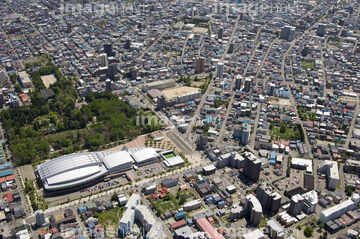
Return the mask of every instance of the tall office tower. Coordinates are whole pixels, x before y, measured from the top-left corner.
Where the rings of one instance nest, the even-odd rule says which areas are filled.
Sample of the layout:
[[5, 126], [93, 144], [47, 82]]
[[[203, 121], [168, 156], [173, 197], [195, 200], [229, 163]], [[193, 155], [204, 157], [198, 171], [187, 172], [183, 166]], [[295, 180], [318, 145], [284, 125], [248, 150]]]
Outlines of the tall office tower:
[[253, 29], [253, 33], [257, 34], [260, 28], [260, 25], [256, 25], [258, 24], [254, 25]]
[[290, 26], [284, 26], [283, 28], [282, 26], [281, 32], [280, 39], [283, 39], [288, 41], [292, 41], [294, 38], [295, 31], [296, 27]]
[[112, 44], [110, 43], [106, 43], [108, 44], [104, 44], [104, 51], [107, 55], [108, 57], [112, 56], [116, 56], [115, 55], [113, 51]]
[[200, 57], [196, 59], [196, 70], [195, 68], [196, 73], [204, 72], [206, 70], [204, 69], [205, 59], [202, 57]]
[[4, 71], [0, 70], [0, 86], [4, 86], [3, 85], [6, 80], [6, 75]]
[[221, 80], [223, 78], [224, 68], [224, 63], [220, 62], [217, 64], [217, 78], [218, 76]]
[[208, 141], [208, 137], [204, 136], [206, 135], [201, 134], [199, 137], [198, 145], [199, 149], [204, 150], [206, 145]]
[[105, 67], [109, 65], [108, 64], [107, 54], [103, 53], [104, 54], [100, 54], [100, 65], [101, 67]]
[[263, 208], [265, 210], [269, 211], [273, 213], [277, 213], [281, 206], [281, 195], [278, 193], [273, 191], [273, 188], [265, 183], [264, 183], [257, 187], [256, 196]]
[[309, 53], [309, 45], [307, 45], [303, 48], [302, 52], [302, 56], [307, 56]]
[[130, 78], [133, 80], [135, 80], [137, 77], [139, 71], [138, 67], [135, 66], [135, 67], [130, 70]]
[[275, 86], [275, 84], [271, 83], [270, 85], [269, 92], [269, 96], [274, 96]]
[[222, 27], [218, 29], [218, 39], [222, 39], [223, 37], [223, 33], [224, 29]]
[[67, 33], [71, 33], [72, 31], [72, 26], [71, 22], [67, 22], [67, 26], [66, 31]]
[[36, 224], [38, 227], [42, 226], [45, 222], [45, 220], [44, 211], [42, 210], [37, 210], [36, 212], [35, 210]]
[[124, 49], [130, 49], [131, 45], [131, 39], [129, 38], [127, 38], [125, 44], [124, 45]]
[[238, 75], [236, 77], [235, 88], [236, 90], [240, 90], [241, 88], [243, 77], [244, 76]]
[[158, 109], [162, 109], [166, 107], [166, 99], [164, 95], [161, 95], [157, 97], [157, 105]]
[[233, 134], [234, 138], [240, 139], [242, 136], [242, 129], [240, 125], [235, 125], [233, 130]]
[[241, 12], [238, 14], [240, 15], [239, 20], [244, 20], [244, 14], [245, 13]]
[[114, 80], [114, 78], [117, 73], [117, 65], [113, 64], [112, 64], [108, 66], [108, 74], [110, 79], [113, 80]]
[[1, 107], [4, 103], [4, 97], [2, 92], [0, 92], [0, 105]]
[[342, 26], [343, 26], [345, 22], [344, 19], [339, 19], [339, 25]]
[[319, 23], [318, 26], [317, 31], [317, 35], [323, 37], [325, 35], [326, 31], [326, 25], [322, 23]]
[[245, 86], [244, 90], [245, 92], [249, 92], [251, 88], [251, 84], [252, 82], [251, 78], [247, 77], [246, 79], [245, 77]]
[[45, 19], [49, 18], [49, 9], [47, 8], [42, 9], [44, 10], [44, 17]]
[[257, 182], [259, 179], [260, 172], [261, 166], [261, 160], [251, 152], [246, 152], [245, 155], [244, 169], [243, 173], [249, 180], [253, 182]]
[[254, 195], [250, 194], [246, 196], [245, 201], [244, 210], [246, 213], [246, 214], [250, 216], [250, 223], [254, 226], [256, 226], [260, 224], [262, 213], [262, 209], [261, 205], [259, 201]]
[[111, 90], [112, 86], [111, 88], [112, 83], [110, 79], [108, 79], [104, 82], [106, 82], [106, 90], [111, 91]]
[[249, 124], [243, 124], [242, 127], [242, 131], [241, 144], [243, 145], [247, 145], [248, 143], [251, 130], [251, 125]]
[[292, 196], [290, 204], [290, 206], [287, 212], [291, 215], [295, 216], [300, 214], [303, 208], [303, 204], [304, 198], [299, 194]]
[[90, 94], [91, 92], [91, 86], [90, 85], [86, 85], [85, 88], [85, 90], [86, 94]]
[[232, 41], [229, 46], [228, 53], [233, 53], [234, 51], [234, 41]]

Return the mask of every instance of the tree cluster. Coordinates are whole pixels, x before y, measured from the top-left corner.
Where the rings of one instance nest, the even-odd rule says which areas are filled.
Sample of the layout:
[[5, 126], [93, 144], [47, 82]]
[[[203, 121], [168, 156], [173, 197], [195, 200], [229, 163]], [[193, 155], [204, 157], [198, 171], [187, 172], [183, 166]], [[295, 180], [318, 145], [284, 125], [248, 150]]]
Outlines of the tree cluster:
[[[29, 107], [21, 107], [13, 108], [1, 111], [0, 116], [8, 139], [13, 160], [16, 165], [22, 165], [37, 162], [49, 158], [49, 147], [52, 146], [56, 152], [51, 156], [56, 157], [83, 149], [96, 150], [102, 145], [127, 138], [132, 138], [145, 133], [149, 133], [162, 127], [154, 122], [143, 125], [138, 125], [136, 121], [136, 116], [137, 110], [131, 108], [123, 101], [109, 91], [87, 95], [86, 100], [88, 104], [85, 104], [79, 109], [75, 107], [78, 96], [77, 92], [72, 82], [64, 77], [56, 66], [48, 63], [47, 66], [40, 68], [39, 71], [30, 73], [33, 83], [35, 87], [35, 91], [30, 92], [31, 104]], [[51, 100], [44, 100], [38, 91], [45, 88], [40, 76], [54, 74], [57, 81], [49, 87], [54, 91], [55, 95]]]

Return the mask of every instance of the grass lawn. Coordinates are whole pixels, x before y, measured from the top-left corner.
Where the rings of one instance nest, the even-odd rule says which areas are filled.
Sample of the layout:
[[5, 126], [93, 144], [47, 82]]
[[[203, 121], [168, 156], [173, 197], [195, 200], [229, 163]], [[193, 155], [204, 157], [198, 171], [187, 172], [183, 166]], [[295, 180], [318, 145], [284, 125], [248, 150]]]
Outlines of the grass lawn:
[[302, 67], [305, 68], [315, 69], [315, 65], [314, 62], [307, 62], [303, 61], [301, 64]]
[[178, 210], [180, 206], [179, 205], [179, 200], [174, 197], [172, 197], [170, 201], [167, 201], [163, 199], [160, 199], [154, 203], [154, 204], [158, 205], [163, 215], [166, 211], [177, 210]]
[[169, 153], [164, 155], [163, 156], [167, 159], [175, 157], [175, 154], [173, 153]]
[[270, 136], [273, 137], [280, 137], [282, 139], [290, 139], [295, 140], [296, 138], [300, 139], [300, 132], [299, 134], [298, 130], [294, 131], [293, 128], [286, 128], [286, 131], [283, 133], [280, 132], [280, 127], [273, 127], [272, 131], [271, 129], [270, 132]]
[[[119, 219], [122, 215], [124, 213], [125, 209], [124, 207], [119, 207], [121, 208], [116, 208], [100, 213], [95, 212], [93, 216], [97, 216], [99, 220], [99, 223], [104, 226], [108, 225], [112, 225], [115, 226], [119, 223]], [[118, 217], [118, 211], [119, 213], [119, 218]]]
[[262, 228], [266, 226], [267, 219], [266, 221], [266, 219], [262, 217], [259, 226], [258, 224], [258, 228]]
[[169, 202], [163, 202], [160, 206], [160, 208], [163, 209], [161, 210], [165, 212], [167, 211], [171, 211], [171, 208], [172, 210], [174, 206], [173, 205], [171, 201], [167, 201]]

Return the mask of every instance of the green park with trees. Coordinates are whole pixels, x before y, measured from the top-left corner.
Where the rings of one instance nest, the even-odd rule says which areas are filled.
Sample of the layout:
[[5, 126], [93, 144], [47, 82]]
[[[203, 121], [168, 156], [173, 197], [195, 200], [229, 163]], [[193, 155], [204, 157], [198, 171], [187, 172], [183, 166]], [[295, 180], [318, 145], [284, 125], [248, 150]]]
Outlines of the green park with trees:
[[[29, 73], [32, 79], [34, 89], [29, 94], [32, 104], [28, 107], [20, 107], [7, 109], [1, 111], [0, 115], [12, 155], [13, 162], [18, 166], [28, 164], [35, 164], [51, 157], [56, 157], [86, 149], [91, 151], [98, 150], [102, 146], [125, 139], [131, 139], [143, 134], [152, 132], [161, 128], [161, 125], [156, 125], [153, 121], [149, 124], [139, 125], [135, 122], [138, 110], [129, 107], [125, 102], [109, 91], [88, 94], [85, 99], [86, 103], [76, 108], [76, 102], [80, 98], [72, 82], [73, 78], [69, 79], [62, 75], [56, 66], [48, 62], [45, 66], [34, 72]], [[39, 91], [46, 88], [42, 81], [41, 76], [53, 74], [58, 81], [48, 87], [56, 93], [51, 99], [46, 100], [40, 95]], [[50, 145], [54, 149], [54, 153], [50, 155]]]

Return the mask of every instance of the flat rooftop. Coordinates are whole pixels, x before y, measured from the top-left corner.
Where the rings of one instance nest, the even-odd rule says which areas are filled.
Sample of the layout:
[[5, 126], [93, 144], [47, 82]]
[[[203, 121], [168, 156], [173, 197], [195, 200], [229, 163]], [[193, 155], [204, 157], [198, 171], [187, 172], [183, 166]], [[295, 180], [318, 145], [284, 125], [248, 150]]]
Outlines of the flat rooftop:
[[185, 87], [178, 87], [165, 90], [162, 91], [162, 92], [165, 96], [165, 97], [169, 99], [169, 98], [173, 98], [178, 96], [190, 93], [197, 92], [199, 91], [199, 88], [191, 87], [183, 86]]

